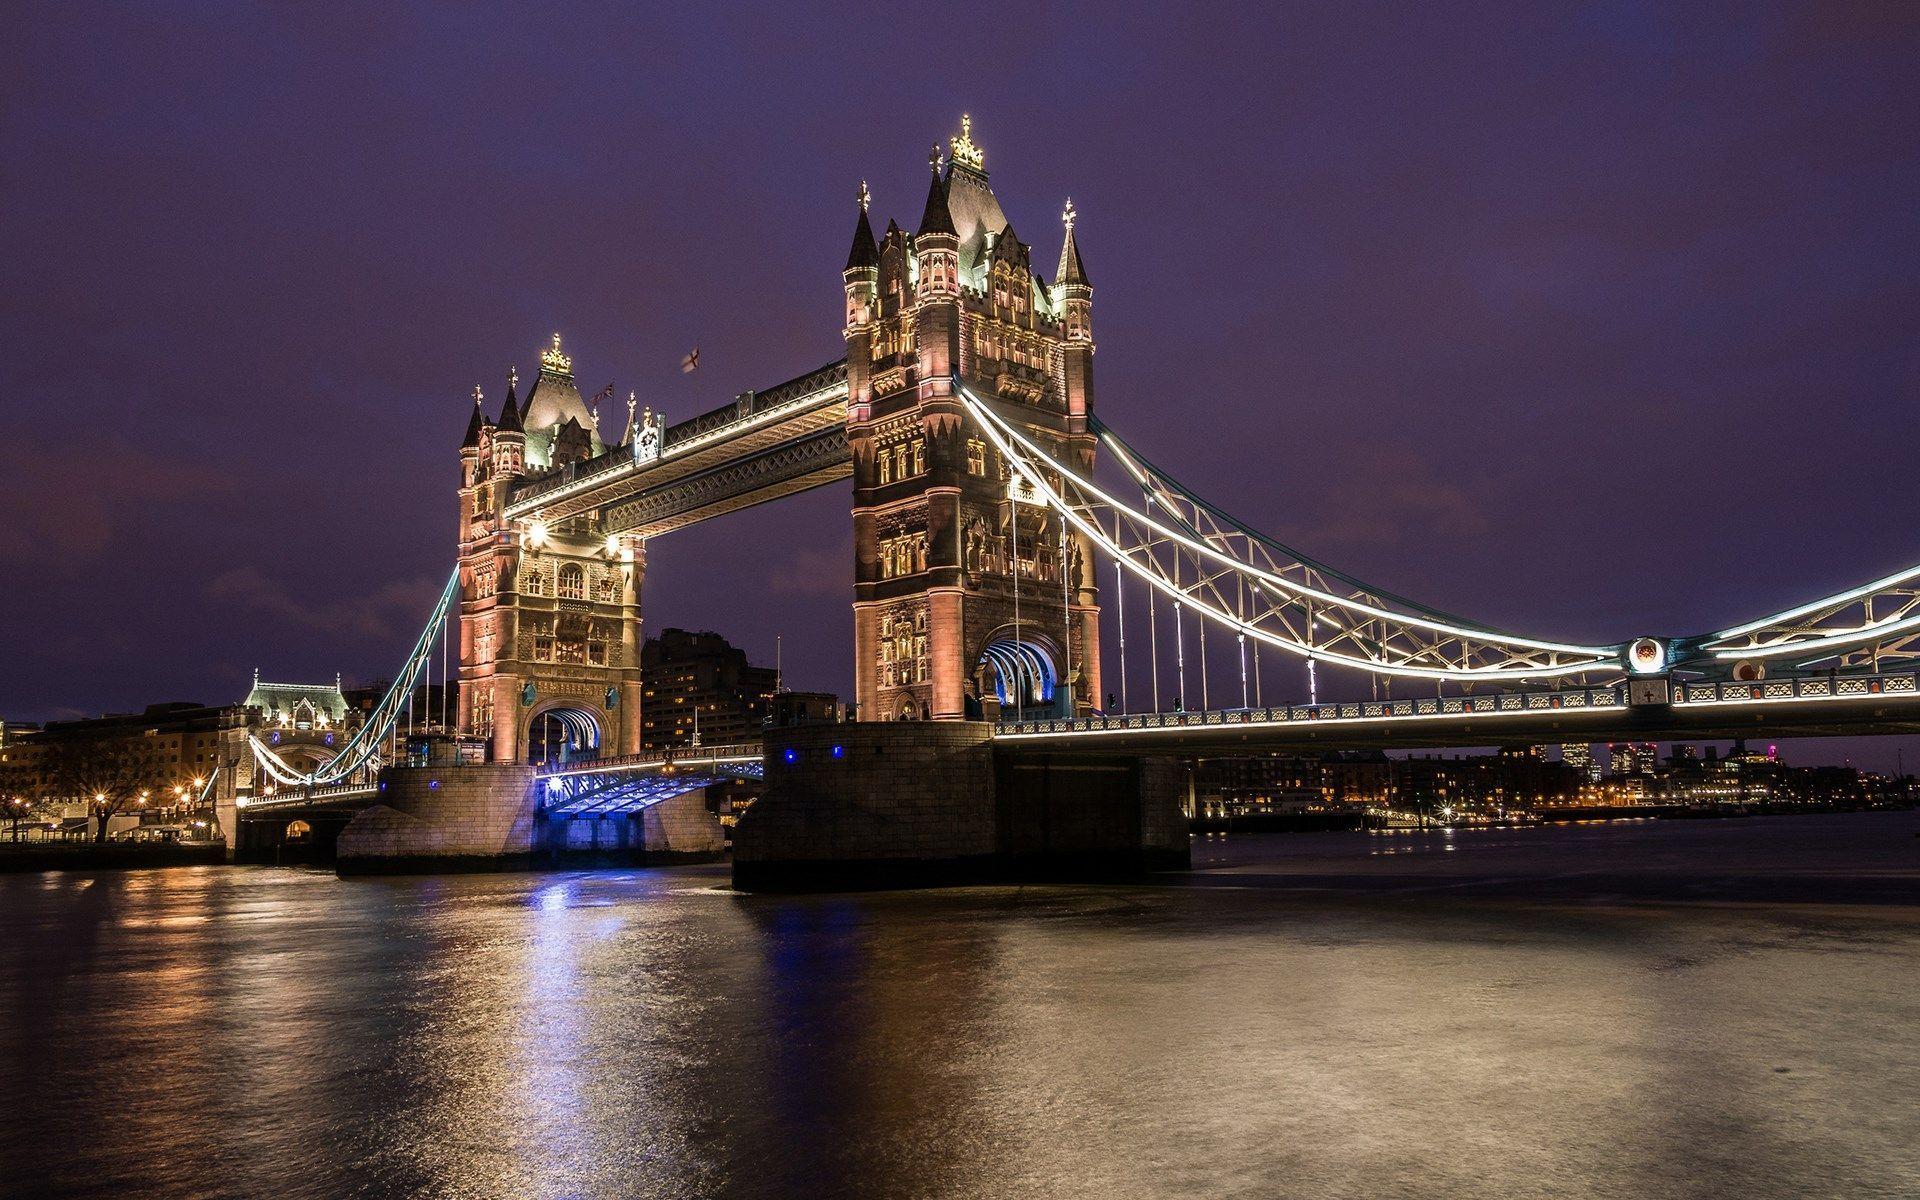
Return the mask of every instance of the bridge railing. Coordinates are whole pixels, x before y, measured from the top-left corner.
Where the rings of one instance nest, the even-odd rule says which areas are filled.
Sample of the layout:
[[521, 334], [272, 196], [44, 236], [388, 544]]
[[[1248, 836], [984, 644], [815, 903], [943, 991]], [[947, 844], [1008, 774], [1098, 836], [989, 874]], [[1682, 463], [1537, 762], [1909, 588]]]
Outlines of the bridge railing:
[[1920, 675], [1905, 673], [1849, 676], [1836, 673], [1830, 675], [1786, 677], [1746, 682], [1691, 682], [1674, 685], [1673, 698], [1676, 705], [1707, 703], [1742, 703], [1786, 700], [1867, 699], [1883, 695], [1912, 695], [1920, 692]]
[[244, 802], [236, 806], [249, 810], [313, 804], [377, 793], [378, 785], [371, 782], [342, 784], [323, 787], [282, 789], [273, 794], [241, 798]]
[[554, 763], [540, 767], [542, 777], [600, 774], [628, 770], [686, 766], [693, 766], [721, 759], [730, 760], [762, 756], [765, 747], [759, 742], [680, 747], [668, 753], [656, 750], [567, 764]]
[[1589, 709], [1616, 708], [1625, 706], [1624, 689], [1618, 685], [1537, 692], [1515, 692], [1373, 701], [1350, 701], [1163, 713], [1102, 714], [1088, 717], [1001, 721], [997, 729], [1007, 733], [1061, 733], [1122, 729], [1147, 729], [1346, 720], [1382, 719]]
[[[1163, 713], [1099, 714], [1086, 717], [1000, 720], [996, 731], [1009, 734], [1073, 733], [1094, 731], [1312, 722], [1330, 720], [1363, 720], [1620, 708], [1626, 705], [1624, 684], [1613, 686], [1376, 701], [1360, 701]], [[1787, 677], [1750, 682], [1714, 681], [1674, 682], [1671, 694], [1673, 705], [1767, 701], [1870, 699], [1881, 695], [1920, 696], [1920, 673]]]

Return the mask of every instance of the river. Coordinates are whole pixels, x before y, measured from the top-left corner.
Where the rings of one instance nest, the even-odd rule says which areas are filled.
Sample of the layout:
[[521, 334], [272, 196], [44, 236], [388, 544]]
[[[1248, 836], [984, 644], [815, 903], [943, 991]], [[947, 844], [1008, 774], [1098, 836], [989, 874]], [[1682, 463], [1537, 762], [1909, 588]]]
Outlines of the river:
[[322, 871], [249, 867], [0, 876], [0, 1192], [19, 1197], [1675, 1197], [1910, 1197], [1920, 1194], [1920, 814], [1899, 813], [1405, 834], [1230, 835], [1196, 840], [1196, 871], [1135, 886], [997, 887], [787, 898], [731, 894], [724, 867], [342, 880]]

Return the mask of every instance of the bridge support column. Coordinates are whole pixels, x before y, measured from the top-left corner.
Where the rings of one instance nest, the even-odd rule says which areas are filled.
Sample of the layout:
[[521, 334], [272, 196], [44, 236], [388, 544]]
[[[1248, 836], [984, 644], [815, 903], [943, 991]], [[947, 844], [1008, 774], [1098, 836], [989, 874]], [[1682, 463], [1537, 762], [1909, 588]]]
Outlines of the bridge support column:
[[387, 768], [380, 775], [380, 802], [356, 814], [338, 838], [337, 869], [343, 874], [521, 869], [537, 864], [542, 845], [534, 767], [496, 763], [483, 765]]
[[735, 827], [734, 882], [741, 889], [769, 891], [921, 886], [982, 880], [1111, 877], [1189, 865], [1188, 831], [1181, 813], [1178, 765], [1158, 758], [1044, 756], [997, 750], [987, 723], [955, 721], [864, 723], [775, 729], [768, 734], [765, 791]]

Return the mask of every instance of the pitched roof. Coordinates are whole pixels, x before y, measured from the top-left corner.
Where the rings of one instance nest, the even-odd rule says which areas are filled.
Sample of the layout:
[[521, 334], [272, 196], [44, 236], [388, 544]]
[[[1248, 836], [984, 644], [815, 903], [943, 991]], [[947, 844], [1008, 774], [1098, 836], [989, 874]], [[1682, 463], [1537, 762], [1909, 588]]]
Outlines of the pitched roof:
[[857, 223], [846, 269], [864, 268], [878, 266], [878, 248], [868, 218], [866, 210], [862, 207]]
[[916, 236], [935, 233], [956, 234], [953, 219], [948, 207], [946, 186], [939, 174], [933, 174], [927, 201]]
[[999, 232], [993, 243], [993, 255], [996, 259], [1012, 262], [1018, 262], [1023, 245], [1008, 222]]
[[472, 449], [478, 447], [482, 430], [487, 425], [478, 401], [476, 401], [464, 439], [461, 445], [461, 449]]
[[310, 684], [283, 684], [258, 681], [257, 673], [254, 684], [242, 706], [260, 708], [269, 717], [291, 712], [304, 702], [311, 711], [323, 714], [337, 722], [346, 715], [347, 703], [338, 685]]
[[504, 432], [523, 432], [524, 428], [519, 409], [514, 385], [510, 381], [500, 420], [496, 424], [497, 429]]
[[1090, 285], [1083, 265], [1071, 224], [1067, 229], [1055, 280], [1055, 284], [1071, 284]]

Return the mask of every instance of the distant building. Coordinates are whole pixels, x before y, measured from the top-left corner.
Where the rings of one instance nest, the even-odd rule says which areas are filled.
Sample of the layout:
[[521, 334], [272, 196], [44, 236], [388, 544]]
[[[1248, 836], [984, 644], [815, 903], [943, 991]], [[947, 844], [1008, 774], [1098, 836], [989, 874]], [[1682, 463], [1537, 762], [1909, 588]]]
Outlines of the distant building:
[[1567, 743], [1560, 746], [1561, 761], [1568, 767], [1573, 770], [1581, 783], [1597, 783], [1600, 778], [1600, 770], [1592, 752], [1592, 745], [1584, 743]]
[[642, 744], [646, 750], [662, 750], [693, 745], [696, 734], [703, 745], [735, 743], [759, 739], [768, 718], [779, 677], [772, 668], [751, 666], [744, 652], [715, 632], [669, 628], [644, 643], [641, 654], [642, 706]]
[[251, 691], [240, 703], [214, 706], [184, 700], [149, 705], [141, 711], [50, 723], [38, 728], [9, 731], [0, 755], [10, 767], [19, 767], [17, 787], [40, 809], [83, 822], [90, 808], [85, 797], [61, 796], [53, 772], [56, 755], [69, 750], [96, 748], [107, 754], [135, 745], [152, 765], [157, 783], [142, 812], [115, 819], [119, 822], [211, 820], [212, 794], [272, 794], [276, 784], [257, 772], [247, 739], [256, 736], [296, 770], [308, 770], [331, 757], [363, 722], [364, 714], [350, 706], [339, 685], [263, 684], [256, 673]]
[[1651, 776], [1658, 764], [1658, 746], [1653, 742], [1617, 742], [1608, 744], [1611, 774], [1617, 777]]

